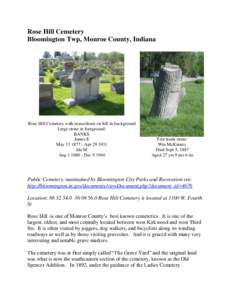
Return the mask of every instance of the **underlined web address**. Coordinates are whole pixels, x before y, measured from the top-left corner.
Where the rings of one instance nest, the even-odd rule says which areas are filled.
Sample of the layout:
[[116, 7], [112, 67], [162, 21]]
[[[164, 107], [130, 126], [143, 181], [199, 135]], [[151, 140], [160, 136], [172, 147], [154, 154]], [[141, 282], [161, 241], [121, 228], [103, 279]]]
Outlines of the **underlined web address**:
[[140, 190], [147, 189], [193, 189], [192, 184], [27, 184], [27, 189], [107, 189], [119, 189], [117, 190], [126, 189], [142, 189]]

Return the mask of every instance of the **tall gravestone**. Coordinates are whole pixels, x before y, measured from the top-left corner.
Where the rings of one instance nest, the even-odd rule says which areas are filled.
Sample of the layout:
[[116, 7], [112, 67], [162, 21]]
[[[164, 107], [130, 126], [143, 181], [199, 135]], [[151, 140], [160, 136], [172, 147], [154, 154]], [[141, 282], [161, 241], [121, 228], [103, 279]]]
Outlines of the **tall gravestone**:
[[68, 73], [71, 73], [73, 70], [74, 66], [74, 62], [70, 61], [69, 62], [65, 62], [64, 65], [64, 71]]
[[54, 76], [56, 80], [60, 80], [60, 77], [66, 75], [65, 71], [57, 71], [53, 73]]
[[85, 69], [77, 70], [73, 71], [72, 76], [72, 96], [76, 101], [76, 103], [80, 104], [90, 102], [99, 99], [100, 96], [99, 91], [99, 78], [101, 74], [99, 70], [97, 69], [89, 68], [91, 69]]
[[72, 98], [64, 100], [65, 104], [69, 105], [70, 106], [78, 104], [83, 104], [94, 101], [99, 99], [103, 96], [99, 93], [99, 79], [101, 75], [100, 71], [98, 69], [90, 68], [89, 69], [85, 69], [75, 70], [72, 72], [71, 79], [71, 84]]
[[178, 65], [175, 65], [167, 63], [163, 66], [162, 66], [157, 79], [153, 79], [153, 83], [155, 91], [155, 95], [151, 109], [150, 114], [164, 119], [169, 119], [175, 117], [177, 113], [178, 105], [183, 95], [183, 91], [181, 87], [182, 75], [182, 71]]

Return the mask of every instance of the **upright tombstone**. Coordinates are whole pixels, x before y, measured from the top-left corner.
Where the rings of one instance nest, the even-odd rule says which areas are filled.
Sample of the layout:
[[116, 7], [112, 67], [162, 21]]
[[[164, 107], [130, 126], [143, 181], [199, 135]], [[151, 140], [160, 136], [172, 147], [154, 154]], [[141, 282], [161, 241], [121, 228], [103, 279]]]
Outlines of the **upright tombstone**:
[[54, 76], [56, 80], [60, 80], [61, 77], [65, 75], [66, 75], [65, 71], [57, 71], [53, 73]]
[[39, 61], [40, 69], [44, 70], [45, 71], [49, 66], [49, 64], [48, 59], [40, 59]]
[[169, 119], [175, 117], [177, 113], [178, 105], [183, 95], [183, 92], [181, 88], [182, 75], [182, 71], [178, 65], [174, 65], [172, 64], [166, 63], [161, 69], [157, 78], [153, 78], [153, 83], [155, 91], [155, 95], [151, 109], [150, 114], [164, 119]]
[[67, 73], [71, 73], [73, 70], [74, 66], [74, 62], [72, 61], [67, 61], [69, 62], [64, 62], [64, 71]]
[[119, 83], [114, 83], [111, 85], [111, 89], [112, 91], [117, 93], [118, 94], [124, 94], [124, 82], [117, 82]]
[[61, 52], [59, 51], [55, 51], [54, 53], [54, 57], [57, 58], [57, 57], [61, 57]]
[[39, 83], [39, 105], [40, 109], [46, 108], [54, 106], [55, 102], [53, 99], [53, 85], [50, 83]]
[[96, 100], [100, 98], [101, 96], [99, 93], [99, 79], [101, 74], [99, 70], [95, 69], [91, 68], [93, 69], [82, 69], [73, 71], [72, 76], [71, 74], [72, 86], [72, 96], [74, 99], [76, 104], [82, 104]]
[[41, 68], [39, 68], [39, 76], [44, 76], [45, 75], [45, 71]]
[[60, 85], [66, 87], [71, 87], [71, 76], [69, 75], [63, 75], [65, 76], [60, 76]]

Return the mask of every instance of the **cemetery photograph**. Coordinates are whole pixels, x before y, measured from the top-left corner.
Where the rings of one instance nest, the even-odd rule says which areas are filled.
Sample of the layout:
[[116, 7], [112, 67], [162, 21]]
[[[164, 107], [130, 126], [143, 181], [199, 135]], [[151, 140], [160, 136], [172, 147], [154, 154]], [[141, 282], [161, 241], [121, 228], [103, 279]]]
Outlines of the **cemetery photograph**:
[[39, 61], [39, 115], [46, 115], [124, 115], [124, 54], [117, 52], [100, 53], [90, 52], [64, 52], [56, 51], [52, 53], [45, 51]]
[[140, 52], [140, 136], [145, 137], [153, 136], [192, 137], [204, 137], [204, 52]]

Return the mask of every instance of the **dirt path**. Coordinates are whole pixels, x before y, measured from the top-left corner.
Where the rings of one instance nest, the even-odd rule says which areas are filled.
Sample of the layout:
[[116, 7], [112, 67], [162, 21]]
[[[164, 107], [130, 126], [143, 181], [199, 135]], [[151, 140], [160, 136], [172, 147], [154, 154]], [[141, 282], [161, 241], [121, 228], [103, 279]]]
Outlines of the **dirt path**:
[[[189, 77], [183, 76], [182, 78], [182, 82], [192, 81], [199, 80], [199, 79], [202, 80], [205, 78], [201, 76], [195, 77]], [[140, 80], [140, 83], [151, 84], [152, 82], [151, 78], [150, 80]]]

